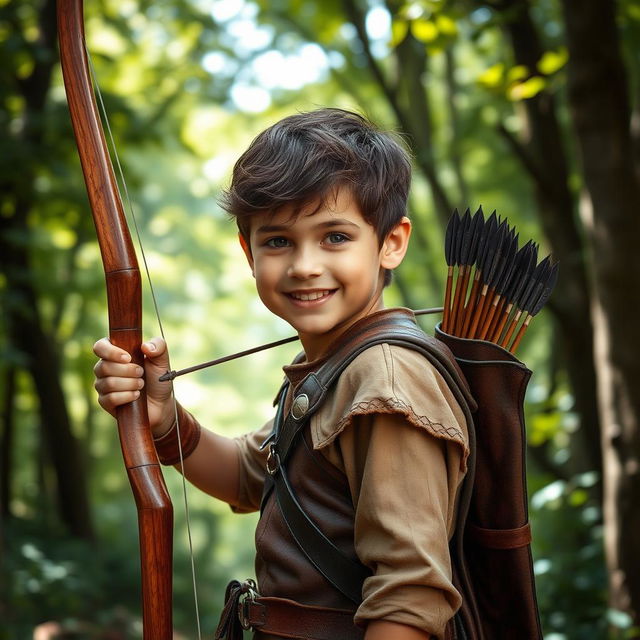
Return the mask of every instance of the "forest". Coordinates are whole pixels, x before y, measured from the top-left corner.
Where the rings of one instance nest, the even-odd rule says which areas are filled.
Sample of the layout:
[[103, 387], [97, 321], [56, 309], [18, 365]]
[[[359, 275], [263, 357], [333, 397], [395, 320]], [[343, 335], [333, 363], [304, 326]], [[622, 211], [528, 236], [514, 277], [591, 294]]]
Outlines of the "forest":
[[[386, 303], [415, 309], [442, 305], [446, 275], [443, 232], [453, 209], [496, 211], [561, 264], [557, 289], [522, 341], [517, 356], [534, 372], [526, 396], [528, 486], [538, 604], [546, 640], [640, 639], [640, 308], [640, 36], [640, 1], [628, 0], [87, 0], [84, 6], [86, 38], [95, 88], [129, 223], [152, 286], [144, 282], [144, 336], [166, 335], [175, 369], [290, 336], [293, 330], [261, 306], [234, 227], [218, 203], [236, 158], [262, 129], [288, 114], [328, 105], [357, 111], [402, 137], [415, 163], [409, 212], [414, 228], [410, 250], [386, 296]], [[125, 471], [114, 420], [99, 408], [93, 386], [94, 342], [109, 333], [104, 274], [62, 81], [54, 0], [0, 0], [0, 638], [13, 640], [65, 638], [141, 638], [140, 577], [136, 511]], [[163, 471], [175, 509], [173, 602], [175, 638], [212, 637], [228, 580], [252, 576], [254, 515], [238, 515], [184, 483], [169, 467]], [[175, 395], [203, 424], [227, 435], [240, 435], [268, 421], [283, 370], [300, 348], [295, 342], [176, 379]], [[439, 318], [428, 315], [420, 323], [431, 332]]]

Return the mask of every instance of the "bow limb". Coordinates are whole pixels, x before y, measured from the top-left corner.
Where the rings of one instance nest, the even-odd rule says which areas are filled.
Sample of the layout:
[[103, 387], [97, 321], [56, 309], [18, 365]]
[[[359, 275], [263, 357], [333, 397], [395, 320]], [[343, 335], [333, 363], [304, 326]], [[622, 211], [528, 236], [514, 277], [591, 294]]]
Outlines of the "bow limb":
[[[134, 362], [142, 366], [143, 356], [141, 351], [142, 331], [141, 276], [100, 121], [92, 86], [86, 54], [82, 0], [58, 0], [57, 9], [61, 63], [71, 117], [94, 220], [105, 272], [111, 342], [131, 353]], [[118, 429], [124, 461], [138, 511], [142, 584], [144, 640], [170, 640], [172, 636], [172, 556], [173, 510], [157, 458], [148, 421], [146, 395], [143, 389], [139, 399], [117, 410]]]

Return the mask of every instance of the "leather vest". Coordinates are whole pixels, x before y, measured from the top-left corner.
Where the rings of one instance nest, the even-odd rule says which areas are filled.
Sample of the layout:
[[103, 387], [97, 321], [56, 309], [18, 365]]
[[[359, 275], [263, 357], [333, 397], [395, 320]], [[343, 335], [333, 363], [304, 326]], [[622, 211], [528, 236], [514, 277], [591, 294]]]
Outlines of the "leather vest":
[[[303, 553], [289, 531], [276, 501], [275, 495], [272, 491], [266, 499], [256, 531], [256, 574], [261, 595], [289, 598], [294, 594], [296, 602], [332, 608], [355, 610], [355, 605], [320, 574]], [[345, 475], [312, 447], [309, 425], [304, 426], [303, 435], [287, 463], [288, 477], [304, 510], [343, 553], [357, 561], [354, 545], [354, 526], [355, 512], [350, 496], [349, 486]]]

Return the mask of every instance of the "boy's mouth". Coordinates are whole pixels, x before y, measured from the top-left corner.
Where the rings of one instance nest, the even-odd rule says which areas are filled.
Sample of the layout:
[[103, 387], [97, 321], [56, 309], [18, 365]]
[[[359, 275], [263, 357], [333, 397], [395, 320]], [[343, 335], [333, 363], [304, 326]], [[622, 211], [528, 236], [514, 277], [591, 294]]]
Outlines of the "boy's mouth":
[[326, 289], [324, 290], [302, 291], [296, 291], [288, 292], [287, 295], [294, 300], [302, 302], [313, 302], [321, 300], [329, 297], [333, 292], [333, 290]]

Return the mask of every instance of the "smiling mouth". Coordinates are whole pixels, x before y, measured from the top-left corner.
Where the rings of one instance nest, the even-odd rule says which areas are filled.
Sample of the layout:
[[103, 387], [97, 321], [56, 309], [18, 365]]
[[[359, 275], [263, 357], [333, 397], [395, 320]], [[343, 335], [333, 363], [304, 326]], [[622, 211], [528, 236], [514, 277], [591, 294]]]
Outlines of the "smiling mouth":
[[286, 295], [297, 301], [306, 302], [310, 302], [320, 300], [329, 297], [333, 292], [333, 290], [316, 290], [318, 291], [302, 292], [290, 292]]

